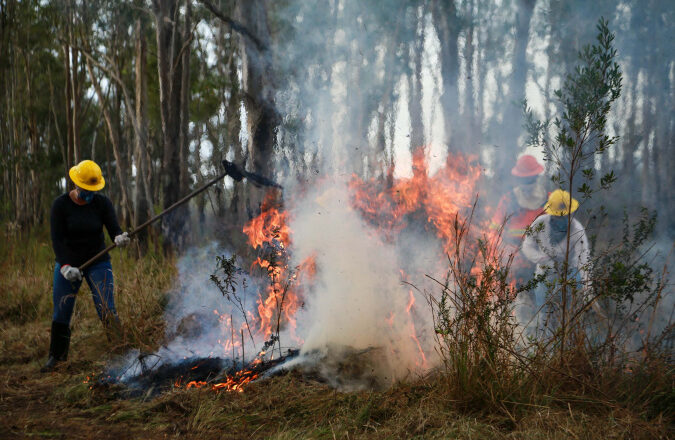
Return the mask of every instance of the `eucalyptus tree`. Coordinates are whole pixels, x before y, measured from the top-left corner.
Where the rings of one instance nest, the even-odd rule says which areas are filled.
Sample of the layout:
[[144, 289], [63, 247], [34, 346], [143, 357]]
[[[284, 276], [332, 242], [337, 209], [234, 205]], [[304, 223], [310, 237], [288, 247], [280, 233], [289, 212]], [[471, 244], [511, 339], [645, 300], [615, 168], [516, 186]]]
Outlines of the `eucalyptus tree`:
[[[189, 72], [189, 63], [185, 63], [189, 58], [191, 39], [190, 16], [191, 12], [190, 0], [186, 0], [181, 14], [179, 0], [152, 0], [152, 9], [155, 20], [160, 111], [162, 132], [162, 144], [163, 156], [161, 176], [163, 183], [162, 188], [163, 206], [167, 208], [177, 201], [187, 189], [186, 164], [181, 164], [181, 150], [185, 156], [187, 136], [188, 105], [181, 102], [190, 98], [189, 90], [182, 90], [189, 87], [189, 74], [183, 75], [184, 70]], [[181, 247], [186, 237], [186, 229], [188, 225], [187, 208], [183, 207], [167, 215], [162, 222], [162, 228], [165, 238], [164, 244], [166, 251], [175, 246]]]
[[[21, 230], [41, 223], [44, 218], [52, 196], [62, 189], [61, 182], [72, 156], [72, 134], [66, 137], [66, 127], [72, 127], [73, 119], [71, 114], [64, 114], [67, 106], [61, 105], [71, 97], [63, 92], [66, 84], [71, 84], [72, 78], [64, 72], [63, 49], [60, 43], [62, 35], [62, 11], [59, 5], [35, 1], [4, 0], [0, 6], [0, 170], [2, 181], [0, 196], [0, 218]], [[92, 114], [85, 107], [78, 120], [81, 124]]]

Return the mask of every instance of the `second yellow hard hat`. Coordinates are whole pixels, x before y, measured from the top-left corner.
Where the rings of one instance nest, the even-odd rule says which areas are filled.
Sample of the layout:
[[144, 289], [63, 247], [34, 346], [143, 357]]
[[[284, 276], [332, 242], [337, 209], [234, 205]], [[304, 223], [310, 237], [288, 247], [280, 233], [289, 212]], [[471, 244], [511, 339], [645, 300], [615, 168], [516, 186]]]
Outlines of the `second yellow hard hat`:
[[565, 216], [576, 211], [578, 208], [579, 204], [577, 200], [571, 197], [570, 193], [561, 189], [557, 189], [550, 194], [548, 201], [545, 207], [545, 213], [556, 216]]

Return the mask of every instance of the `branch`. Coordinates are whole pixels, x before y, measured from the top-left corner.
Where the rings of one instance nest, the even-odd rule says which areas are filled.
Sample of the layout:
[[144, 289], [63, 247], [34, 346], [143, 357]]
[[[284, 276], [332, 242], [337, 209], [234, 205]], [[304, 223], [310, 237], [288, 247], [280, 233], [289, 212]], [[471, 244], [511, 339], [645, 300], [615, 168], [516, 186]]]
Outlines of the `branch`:
[[[132, 4], [128, 5], [133, 9], [137, 10], [141, 12], [146, 13], [152, 17], [153, 18], [155, 17], [153, 11], [148, 8], [139, 6]], [[156, 1], [153, 0], [152, 5], [153, 3], [153, 7], [156, 7]]]
[[177, 67], [181, 59], [184, 52], [190, 45], [194, 38], [194, 34], [197, 27], [201, 21], [201, 19], [195, 23], [190, 32], [190, 36], [185, 40], [176, 58], [171, 71], [173, 75], [173, 73]]
[[208, 0], [197, 0], [218, 18], [226, 24], [229, 25], [232, 30], [235, 31], [251, 40], [259, 51], [262, 52], [267, 51], [267, 46], [244, 25], [240, 22], [233, 19], [227, 16]]
[[[86, 50], [78, 47], [78, 49], [84, 56], [87, 60], [103, 71], [109, 74], [110, 78], [118, 84], [122, 91], [124, 102], [128, 109], [132, 109], [130, 96], [128, 90], [121, 77], [118, 70], [112, 67], [106, 66], [99, 62]], [[131, 112], [127, 112], [132, 123], [133, 128], [136, 135], [140, 134], [140, 128], [135, 117]], [[102, 55], [105, 60], [112, 64], [112, 61], [106, 55]]]

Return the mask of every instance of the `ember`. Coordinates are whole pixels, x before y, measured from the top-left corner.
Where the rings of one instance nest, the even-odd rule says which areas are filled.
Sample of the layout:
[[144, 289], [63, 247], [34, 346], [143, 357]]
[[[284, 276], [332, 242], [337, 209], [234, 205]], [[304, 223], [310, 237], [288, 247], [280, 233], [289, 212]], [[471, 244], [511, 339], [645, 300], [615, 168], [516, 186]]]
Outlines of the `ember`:
[[[298, 352], [290, 350], [285, 355], [274, 360], [264, 360], [258, 358], [240, 370], [231, 359], [217, 358], [189, 358], [174, 363], [168, 362], [162, 363], [152, 355], [138, 355], [136, 361], [143, 365], [151, 364], [142, 373], [121, 382], [120, 378], [124, 376], [124, 371], [111, 370], [112, 375], [102, 375], [95, 379], [93, 375], [86, 378], [85, 383], [90, 383], [90, 389], [102, 388], [123, 384], [124, 388], [120, 393], [125, 397], [136, 397], [142, 395], [156, 395], [169, 390], [179, 388], [189, 389], [194, 388], [208, 388], [214, 391], [243, 392], [244, 386], [274, 367], [296, 356]], [[161, 365], [151, 365], [152, 361]]]

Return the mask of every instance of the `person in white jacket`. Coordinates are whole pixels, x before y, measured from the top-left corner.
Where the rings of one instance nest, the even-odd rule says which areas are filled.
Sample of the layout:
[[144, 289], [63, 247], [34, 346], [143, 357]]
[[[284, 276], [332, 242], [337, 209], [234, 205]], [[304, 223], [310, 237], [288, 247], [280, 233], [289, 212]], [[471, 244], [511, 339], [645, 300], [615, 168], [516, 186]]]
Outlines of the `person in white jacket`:
[[[579, 203], [566, 191], [559, 189], [552, 192], [544, 209], [545, 214], [538, 217], [530, 226], [530, 232], [526, 234], [522, 246], [522, 253], [537, 266], [536, 275], [546, 274], [547, 281], [556, 283], [553, 292], [560, 296], [560, 284], [559, 275], [562, 270], [568, 247], [567, 241], [568, 227], [570, 231], [568, 267], [569, 271], [568, 280], [574, 280], [577, 284], [577, 290], [582, 290], [588, 288], [590, 268], [590, 255], [589, 244], [584, 227], [571, 214], [577, 210]], [[549, 312], [553, 309], [549, 303], [561, 302], [556, 298], [546, 298], [547, 289], [545, 285], [540, 285], [535, 292], [537, 310], [543, 308]]]

